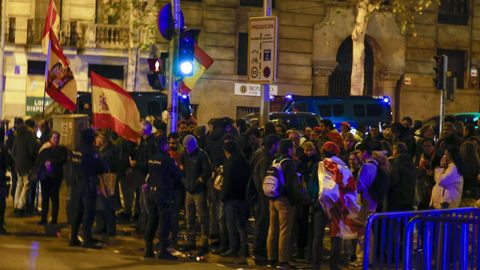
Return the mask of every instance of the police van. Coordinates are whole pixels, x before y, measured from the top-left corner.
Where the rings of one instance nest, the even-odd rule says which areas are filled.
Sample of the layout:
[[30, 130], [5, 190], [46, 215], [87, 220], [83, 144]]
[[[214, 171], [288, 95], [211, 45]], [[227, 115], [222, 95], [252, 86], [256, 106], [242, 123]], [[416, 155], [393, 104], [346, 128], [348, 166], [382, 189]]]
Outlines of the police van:
[[348, 122], [352, 127], [356, 128], [360, 125], [381, 125], [390, 125], [392, 121], [392, 115], [390, 98], [382, 96], [354, 96], [342, 97], [320, 96], [310, 96], [289, 95], [282, 97], [272, 97], [272, 103], [283, 103], [283, 107], [282, 111], [287, 112], [310, 112], [320, 116], [323, 119], [330, 119], [338, 129], [341, 122]]

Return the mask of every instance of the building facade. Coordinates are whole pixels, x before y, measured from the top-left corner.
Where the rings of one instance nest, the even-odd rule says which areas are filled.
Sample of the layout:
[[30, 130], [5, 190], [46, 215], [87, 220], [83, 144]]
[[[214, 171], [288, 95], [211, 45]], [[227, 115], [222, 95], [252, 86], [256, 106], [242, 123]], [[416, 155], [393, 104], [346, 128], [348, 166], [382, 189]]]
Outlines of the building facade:
[[[440, 95], [433, 85], [434, 55], [446, 53], [449, 57], [449, 69], [456, 73], [458, 86], [454, 101], [447, 104], [447, 113], [471, 111], [479, 111], [480, 93], [478, 82], [478, 66], [480, 62], [480, 0], [443, 0], [440, 8], [434, 7], [415, 17], [416, 32], [403, 34], [400, 30], [396, 16], [387, 12], [378, 12], [370, 20], [367, 31], [365, 69], [366, 73], [365, 94], [389, 97], [392, 101], [392, 108], [396, 117], [408, 115], [416, 119], [424, 119], [439, 113]], [[351, 36], [354, 20], [354, 10], [349, 1], [319, 0], [275, 0], [273, 13], [279, 20], [277, 86], [279, 95], [295, 94], [300, 95], [344, 95], [348, 93], [351, 67]], [[190, 97], [200, 123], [206, 123], [210, 118], [220, 116], [239, 117], [249, 112], [258, 111], [261, 101], [259, 96], [235, 95], [235, 84], [247, 83], [247, 67], [248, 17], [263, 15], [262, 0], [181, 0], [181, 6], [185, 19], [185, 26], [200, 29], [199, 44], [215, 61], [195, 87]], [[103, 13], [102, 5], [106, 1], [94, 0], [63, 0], [59, 2], [61, 13], [61, 42], [76, 78], [79, 91], [90, 91], [89, 71], [94, 70], [109, 77], [130, 91], [153, 91], [147, 81], [148, 66], [146, 62], [150, 52], [135, 49], [131, 42], [132, 36], [139, 34], [125, 23], [130, 14], [122, 14], [123, 19], [114, 21]], [[45, 56], [41, 54], [40, 43], [48, 0], [7, 0], [6, 41], [4, 65], [6, 81], [3, 102], [3, 114], [6, 119], [29, 114], [36, 110], [43, 94]], [[168, 47], [167, 41], [158, 36], [157, 51], [166, 51]], [[138, 65], [131, 66], [136, 58]]]

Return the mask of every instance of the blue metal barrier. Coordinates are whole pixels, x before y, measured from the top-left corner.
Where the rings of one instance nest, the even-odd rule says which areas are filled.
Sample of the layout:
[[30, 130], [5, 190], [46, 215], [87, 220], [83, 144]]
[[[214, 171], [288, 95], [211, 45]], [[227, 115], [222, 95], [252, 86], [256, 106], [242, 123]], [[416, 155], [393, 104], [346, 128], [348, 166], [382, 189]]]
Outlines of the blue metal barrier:
[[[406, 238], [404, 254], [404, 269], [423, 269], [427, 270], [434, 269], [480, 269], [480, 243], [479, 234], [480, 218], [477, 216], [472, 218], [442, 217], [416, 217], [408, 223], [406, 231]], [[421, 241], [415, 241], [416, 237]]]
[[[363, 269], [403, 269], [401, 262], [402, 262], [404, 254], [404, 247], [406, 231], [408, 225], [411, 220], [417, 217], [433, 217], [456, 218], [480, 218], [480, 209], [476, 208], [457, 208], [455, 209], [429, 210], [419, 211], [392, 212], [378, 213], [371, 215], [368, 219], [365, 231]], [[417, 241], [420, 242], [421, 234], [417, 234]]]

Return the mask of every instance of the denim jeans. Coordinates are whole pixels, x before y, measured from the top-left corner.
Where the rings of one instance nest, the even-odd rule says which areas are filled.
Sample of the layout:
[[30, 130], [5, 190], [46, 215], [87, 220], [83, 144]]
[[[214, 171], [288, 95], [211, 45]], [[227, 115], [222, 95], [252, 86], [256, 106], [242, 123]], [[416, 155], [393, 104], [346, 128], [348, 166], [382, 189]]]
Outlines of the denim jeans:
[[[193, 237], [193, 233], [195, 226], [195, 218], [194, 214], [196, 212], [199, 222], [200, 220], [201, 238], [201, 246], [208, 246], [208, 231], [209, 227], [208, 212], [205, 192], [202, 192], [193, 194], [186, 192], [185, 204], [187, 220], [187, 230], [189, 235]], [[195, 211], [192, 211], [193, 208]]]

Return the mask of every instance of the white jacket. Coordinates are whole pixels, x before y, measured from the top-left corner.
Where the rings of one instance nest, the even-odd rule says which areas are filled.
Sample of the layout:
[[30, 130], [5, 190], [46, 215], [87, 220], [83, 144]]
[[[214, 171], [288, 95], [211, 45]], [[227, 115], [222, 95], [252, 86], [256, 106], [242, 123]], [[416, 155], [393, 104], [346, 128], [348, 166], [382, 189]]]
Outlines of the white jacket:
[[446, 201], [449, 205], [448, 208], [455, 208], [459, 206], [461, 201], [462, 196], [463, 182], [463, 176], [460, 175], [455, 165], [452, 161], [447, 168], [437, 167], [435, 170], [434, 178], [436, 183], [434, 187], [433, 187], [430, 205], [437, 209], [442, 209], [441, 204]]

